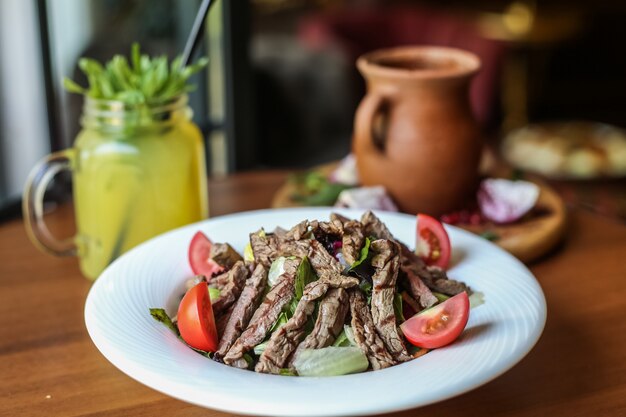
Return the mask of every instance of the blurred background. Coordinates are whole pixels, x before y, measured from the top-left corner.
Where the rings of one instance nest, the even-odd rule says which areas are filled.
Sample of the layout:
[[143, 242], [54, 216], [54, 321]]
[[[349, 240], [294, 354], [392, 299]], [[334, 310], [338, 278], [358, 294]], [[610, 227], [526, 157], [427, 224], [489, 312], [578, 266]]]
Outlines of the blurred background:
[[[493, 144], [509, 132], [531, 123], [566, 120], [585, 120], [626, 127], [626, 24], [626, 2], [617, 0], [523, 1], [469, 0], [409, 1], [355, 0], [275, 0], [229, 1], [218, 0], [208, 16], [203, 53], [210, 58], [209, 69], [196, 77], [197, 91], [190, 96], [196, 122], [206, 138], [209, 176], [260, 168], [304, 168], [340, 158], [349, 153], [354, 112], [364, 93], [364, 84], [353, 62], [361, 53], [384, 47], [409, 44], [445, 45], [471, 50], [480, 56], [484, 65], [471, 90], [472, 109]], [[64, 92], [61, 81], [64, 75], [86, 84], [75, 65], [81, 55], [105, 61], [117, 53], [128, 54], [131, 42], [138, 40], [147, 53], [174, 56], [181, 52], [200, 0], [1, 0], [0, 5], [0, 219], [18, 212], [20, 194], [29, 170], [44, 154], [71, 146], [79, 128], [82, 98]]]

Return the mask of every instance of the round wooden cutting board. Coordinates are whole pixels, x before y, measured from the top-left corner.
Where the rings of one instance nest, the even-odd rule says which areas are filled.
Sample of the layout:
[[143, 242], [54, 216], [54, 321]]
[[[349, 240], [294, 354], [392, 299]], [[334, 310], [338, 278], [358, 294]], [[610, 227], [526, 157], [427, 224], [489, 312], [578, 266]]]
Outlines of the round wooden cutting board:
[[[497, 237], [493, 242], [524, 262], [530, 262], [549, 252], [562, 240], [566, 227], [566, 208], [561, 198], [549, 185], [534, 177], [525, 179], [536, 183], [540, 188], [540, 195], [535, 210], [537, 214], [512, 224], [502, 225], [487, 223], [476, 226], [468, 225], [456, 225], [462, 228], [480, 235], [489, 232]], [[297, 202], [290, 197], [297, 191], [293, 184], [288, 181], [275, 193], [272, 202], [272, 208], [294, 207], [302, 206]], [[338, 165], [337, 162], [319, 166], [313, 169], [327, 175]], [[495, 173], [489, 176], [500, 176]]]

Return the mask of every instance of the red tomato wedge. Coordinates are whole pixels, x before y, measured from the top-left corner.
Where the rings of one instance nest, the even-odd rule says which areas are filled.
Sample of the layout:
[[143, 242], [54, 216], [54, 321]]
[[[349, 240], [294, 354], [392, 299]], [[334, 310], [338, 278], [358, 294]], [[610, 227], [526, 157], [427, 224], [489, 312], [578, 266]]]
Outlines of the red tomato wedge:
[[455, 340], [462, 332], [468, 321], [470, 308], [469, 299], [466, 293], [462, 292], [435, 306], [412, 317], [400, 325], [402, 332], [409, 342], [418, 347], [431, 349], [441, 347], [449, 344]]
[[181, 336], [186, 343], [195, 348], [205, 351], [213, 352], [217, 350], [218, 344], [218, 337], [213, 312], [212, 305], [209, 297], [208, 286], [207, 282], [201, 282], [190, 289], [183, 298], [179, 306], [177, 315], [179, 332]]
[[211, 240], [206, 235], [200, 231], [198, 231], [191, 240], [188, 251], [189, 264], [194, 274], [199, 275], [203, 275], [210, 279], [210, 277], [216, 273], [222, 272], [225, 269], [221, 266], [210, 257], [212, 244]]
[[437, 266], [446, 269], [449, 264], [451, 252], [451, 247], [449, 237], [442, 224], [437, 220], [430, 216], [423, 214], [417, 214], [417, 220], [416, 243], [416, 251], [418, 256], [423, 259], [426, 264], [430, 266]]

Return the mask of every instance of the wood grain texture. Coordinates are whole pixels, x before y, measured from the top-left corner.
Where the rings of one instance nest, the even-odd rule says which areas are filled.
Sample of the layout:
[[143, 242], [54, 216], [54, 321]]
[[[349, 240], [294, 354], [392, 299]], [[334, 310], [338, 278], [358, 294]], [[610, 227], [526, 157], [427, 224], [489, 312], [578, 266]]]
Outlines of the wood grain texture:
[[[395, 414], [399, 416], [622, 416], [626, 414], [626, 302], [626, 226], [582, 211], [571, 211], [568, 241], [549, 256], [530, 266], [543, 287], [548, 303], [548, 318], [546, 328], [538, 344], [522, 362], [495, 380], [469, 393], [435, 405]], [[90, 282], [80, 276], [76, 260], [53, 258], [38, 252], [27, 239], [22, 223], [16, 220], [0, 225], [0, 403], [0, 415], [5, 416], [222, 416], [226, 414], [193, 406], [168, 397], [139, 384], [119, 371], [100, 354], [90, 340], [84, 325], [83, 309]], [[212, 215], [268, 207], [274, 193], [287, 177], [285, 172], [256, 173], [252, 172], [212, 181], [210, 191]], [[70, 230], [72, 212], [65, 208], [51, 217], [57, 230]]]

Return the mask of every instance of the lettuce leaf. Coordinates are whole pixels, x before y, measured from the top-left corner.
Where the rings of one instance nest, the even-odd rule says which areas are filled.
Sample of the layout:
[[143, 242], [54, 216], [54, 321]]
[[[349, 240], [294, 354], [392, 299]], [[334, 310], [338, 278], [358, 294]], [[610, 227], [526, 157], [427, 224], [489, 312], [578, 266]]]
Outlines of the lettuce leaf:
[[353, 332], [352, 327], [348, 325], [344, 325], [344, 327], [342, 331], [335, 341], [332, 346], [338, 347], [342, 347], [357, 346], [355, 341]]
[[358, 347], [338, 347], [330, 346], [322, 349], [305, 349], [300, 352], [294, 362], [294, 366], [299, 376], [334, 376], [362, 372], [366, 370], [369, 366], [368, 359]]
[[284, 274], [284, 265], [287, 258], [283, 257], [279, 257], [273, 261], [270, 267], [268, 274], [268, 283], [270, 287], [274, 286], [277, 280], [280, 275]]
[[475, 292], [469, 296], [470, 308], [475, 308], [485, 303], [484, 297], [484, 293], [480, 292]]

